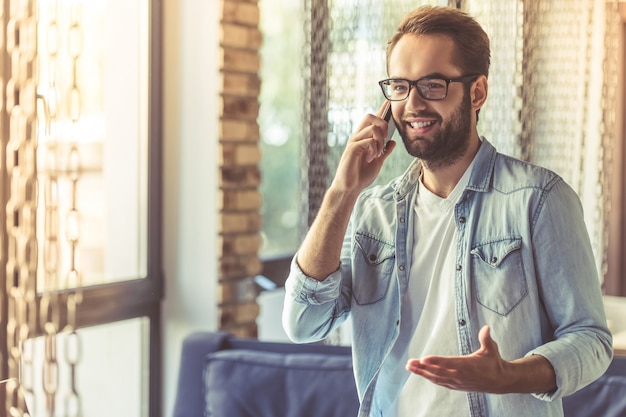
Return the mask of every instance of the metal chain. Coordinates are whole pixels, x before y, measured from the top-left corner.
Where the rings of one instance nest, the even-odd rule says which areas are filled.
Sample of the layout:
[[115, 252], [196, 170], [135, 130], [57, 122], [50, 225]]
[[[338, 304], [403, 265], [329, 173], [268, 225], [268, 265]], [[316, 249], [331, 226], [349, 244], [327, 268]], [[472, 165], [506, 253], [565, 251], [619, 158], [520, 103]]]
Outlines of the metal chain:
[[[41, 372], [46, 415], [52, 417], [57, 414], [57, 397], [59, 393], [59, 357], [57, 352], [60, 333], [66, 333], [64, 357], [70, 369], [70, 382], [64, 405], [64, 416], [82, 416], [81, 399], [77, 388], [76, 371], [81, 355], [81, 342], [77, 332], [77, 307], [82, 301], [82, 279], [78, 269], [79, 215], [77, 203], [77, 185], [81, 175], [78, 129], [82, 103], [78, 75], [78, 64], [82, 52], [81, 1], [64, 2], [63, 10], [69, 13], [69, 27], [67, 31], [67, 49], [71, 62], [71, 83], [66, 95], [60, 94], [57, 75], [60, 41], [58, 1], [47, 1], [47, 25], [42, 33], [38, 34], [39, 2], [35, 0], [11, 1], [6, 22], [6, 50], [10, 60], [11, 75], [6, 85], [6, 107], [9, 134], [4, 158], [10, 186], [6, 210], [7, 257], [6, 261], [7, 327], [8, 375], [10, 379], [6, 391], [5, 414], [12, 417], [26, 416], [26, 398], [30, 397], [30, 413], [35, 413], [35, 370], [36, 344], [31, 340], [39, 326], [43, 334], [44, 361]], [[71, 123], [68, 146], [61, 143], [57, 126], [61, 116], [59, 102], [67, 103], [67, 117]], [[62, 179], [70, 183], [69, 207], [62, 218], [59, 189]], [[44, 74], [38, 66], [38, 35], [45, 37], [42, 58]], [[40, 308], [37, 312], [37, 272], [43, 276]], [[61, 271], [64, 267], [60, 261], [62, 253], [69, 258], [64, 282], [60, 282]], [[41, 228], [37, 228], [38, 206], [40, 202], [43, 207]], [[67, 325], [60, 330], [62, 308], [66, 311]], [[40, 145], [42, 168], [39, 173], [37, 154]], [[66, 249], [62, 247], [61, 229], [65, 230]], [[64, 297], [59, 296], [59, 289], [66, 289]], [[62, 152], [68, 160], [61, 164]], [[40, 248], [42, 266], [38, 268]], [[44, 92], [38, 95], [38, 87]], [[46, 80], [38, 86], [40, 79]]]
[[7, 251], [6, 276], [6, 290], [8, 302], [7, 332], [8, 364], [8, 376], [13, 380], [7, 385], [6, 410], [8, 415], [15, 417], [27, 415], [24, 392], [32, 393], [32, 351], [24, 348], [26, 342], [32, 335], [36, 326], [36, 285], [37, 257], [36, 222], [37, 192], [36, 161], [37, 140], [36, 135], [36, 67], [37, 41], [36, 1], [11, 2], [7, 24], [6, 50], [10, 58], [11, 74], [7, 84], [7, 95], [6, 110], [9, 117], [9, 137], [5, 154], [7, 171], [10, 183], [9, 190], [10, 195], [6, 208]]
[[308, 170], [311, 162], [309, 157], [310, 153], [310, 123], [311, 117], [310, 104], [312, 96], [310, 87], [311, 69], [311, 63], [313, 56], [311, 47], [312, 21], [311, 17], [312, 9], [312, 0], [302, 0], [303, 8], [302, 12], [303, 18], [304, 41], [301, 73], [303, 78], [302, 111], [302, 151], [300, 155], [300, 180], [302, 195], [300, 202], [302, 216], [299, 217], [299, 230], [300, 240], [306, 233], [309, 227], [309, 179]]
[[54, 290], [59, 288], [58, 272], [60, 251], [58, 237], [59, 233], [58, 210], [59, 206], [58, 195], [58, 175], [59, 171], [58, 162], [58, 102], [59, 98], [57, 82], [57, 74], [59, 43], [59, 29], [58, 18], [59, 6], [57, 1], [53, 0], [49, 3], [47, 12], [48, 22], [45, 32], [47, 61], [45, 66], [47, 81], [45, 92], [40, 98], [43, 104], [44, 118], [43, 137], [40, 144], [43, 148], [45, 167], [42, 173], [44, 218], [43, 255], [43, 268], [44, 284], [40, 307], [40, 324], [44, 334], [44, 361], [42, 367], [42, 387], [45, 398], [46, 413], [50, 416], [54, 416], [56, 409], [56, 398], [59, 382], [57, 347], [57, 336], [60, 325], [60, 306], [58, 292]]
[[[5, 32], [6, 24], [4, 12], [6, 5], [4, 0], [0, 0], [0, 31], [0, 50], [2, 54], [2, 60], [5, 56], [4, 53], [6, 48], [5, 39]], [[0, 94], [0, 119], [0, 131], [4, 136], [5, 130], [5, 119], [4, 115], [5, 107], [5, 94]], [[5, 265], [6, 260], [5, 253], [6, 242], [5, 233], [0, 233], [0, 265]], [[8, 297], [0, 296], [0, 325], [5, 324], [7, 319], [5, 316], [5, 306]], [[4, 148], [4, 140], [0, 140], [0, 172], [5, 173]], [[4, 66], [0, 70], [0, 85], [3, 89], [5, 85], [5, 71]], [[8, 357], [5, 357], [4, 348], [0, 348], [0, 364], [8, 363]], [[0, 193], [0, 198], [4, 198], [3, 193]], [[5, 404], [0, 404], [1, 411]], [[0, 295], [4, 292], [0, 287]], [[0, 178], [5, 178], [1, 174]], [[5, 272], [5, 278], [7, 276]]]
[[67, 177], [71, 184], [70, 206], [66, 215], [66, 238], [69, 248], [69, 268], [66, 274], [65, 288], [69, 290], [66, 301], [67, 311], [67, 324], [64, 330], [69, 333], [65, 341], [65, 359], [70, 369], [69, 391], [65, 399], [65, 412], [68, 417], [82, 417], [82, 404], [77, 385], [77, 375], [76, 370], [81, 356], [81, 342], [77, 332], [77, 307], [82, 301], [82, 276], [78, 268], [77, 257], [80, 232], [80, 215], [77, 204], [77, 190], [78, 182], [81, 176], [81, 161], [78, 144], [77, 126], [80, 119], [82, 108], [81, 92], [77, 76], [78, 72], [78, 63], [82, 52], [83, 42], [83, 36], [81, 24], [82, 12], [82, 1], [73, 1], [70, 5], [70, 25], [68, 35], [68, 50], [72, 65], [72, 74], [68, 99], [68, 107], [69, 117], [72, 123], [72, 139], [67, 159], [66, 167]]
[[[52, 417], [58, 413], [58, 397], [60, 393], [59, 376], [60, 360], [64, 359], [69, 367], [70, 378], [62, 408], [65, 416], [82, 416], [82, 401], [77, 388], [76, 370], [81, 354], [81, 341], [77, 331], [77, 307], [82, 300], [82, 281], [77, 259], [80, 230], [80, 218], [77, 203], [78, 182], [81, 176], [78, 129], [82, 108], [78, 66], [83, 47], [82, 18], [82, 0], [59, 1], [51, 0], [42, 18], [48, 19], [44, 33], [46, 50], [45, 71], [45, 84], [43, 96], [45, 119], [41, 181], [43, 188], [43, 284], [40, 313], [40, 324], [44, 334], [44, 362], [42, 370], [42, 387], [46, 400], [46, 414]], [[65, 40], [64, 52], [70, 59], [69, 85], [64, 95], [57, 75], [60, 65], [59, 58]], [[59, 123], [67, 120], [71, 123], [63, 138], [60, 133]], [[61, 358], [58, 352], [59, 340], [64, 337], [64, 347]], [[61, 328], [61, 315], [64, 311], [66, 315], [65, 327]], [[69, 188], [69, 195], [60, 195], [62, 189]], [[61, 27], [61, 18], [68, 24], [67, 28]], [[59, 288], [65, 290], [62, 297], [58, 292]]]
[[305, 42], [309, 47], [310, 58], [308, 62], [307, 80], [308, 84], [305, 88], [305, 106], [303, 114], [305, 122], [304, 126], [309, 130], [303, 135], [307, 144], [308, 152], [303, 152], [305, 160], [302, 168], [307, 170], [303, 176], [308, 181], [307, 218], [306, 227], [310, 226], [317, 213], [325, 192], [328, 175], [327, 161], [328, 149], [327, 139], [328, 131], [328, 84], [327, 66], [329, 42], [329, 21], [327, 0], [312, 0], [306, 3], [306, 16], [311, 16], [306, 21], [310, 28], [305, 35]]
[[614, 0], [606, 3], [605, 8], [605, 23], [604, 46], [605, 54], [603, 62], [603, 79], [601, 105], [602, 117], [600, 129], [601, 139], [601, 149], [598, 162], [601, 169], [598, 173], [600, 187], [597, 189], [600, 214], [599, 215], [602, 219], [602, 255], [601, 271], [602, 277], [606, 276], [608, 265], [608, 250], [610, 227], [610, 217], [612, 196], [611, 189], [611, 178], [613, 174], [613, 162], [614, 142], [620, 139], [616, 137], [616, 123], [618, 100], [617, 89], [619, 74], [619, 37], [621, 22], [618, 0]]
[[[584, 25], [585, 30], [581, 37], [584, 39], [584, 50], [581, 50], [581, 54], [582, 78], [582, 84], [583, 89], [582, 96], [582, 102], [580, 106], [580, 121], [582, 129], [580, 136], [580, 140], [578, 158], [578, 177], [575, 185], [577, 189], [582, 191], [584, 188], [584, 182], [585, 176], [581, 175], [585, 170], [585, 163], [586, 147], [590, 145], [586, 134], [587, 130], [586, 128], [589, 117], [589, 97], [591, 74], [593, 28], [594, 5], [597, 3], [592, 0], [586, 0], [581, 4], [581, 8], [585, 13], [587, 18]], [[598, 167], [599, 171], [603, 170], [602, 163]], [[599, 204], [595, 207], [601, 207], [601, 199], [598, 199]]]
[[539, 15], [540, 6], [540, 2], [529, 2], [525, 1], [523, 9], [523, 30], [522, 34], [523, 46], [522, 60], [524, 64], [524, 68], [521, 74], [522, 80], [521, 92], [522, 108], [520, 112], [521, 130], [519, 137], [520, 158], [527, 161], [532, 160], [533, 148], [533, 129], [536, 117], [536, 108], [532, 105], [534, 98], [534, 91], [538, 90], [537, 81], [537, 77], [531, 76], [536, 72], [538, 57], [534, 52], [534, 46], [540, 42], [541, 33], [533, 27], [531, 22], [535, 22], [535, 17]]

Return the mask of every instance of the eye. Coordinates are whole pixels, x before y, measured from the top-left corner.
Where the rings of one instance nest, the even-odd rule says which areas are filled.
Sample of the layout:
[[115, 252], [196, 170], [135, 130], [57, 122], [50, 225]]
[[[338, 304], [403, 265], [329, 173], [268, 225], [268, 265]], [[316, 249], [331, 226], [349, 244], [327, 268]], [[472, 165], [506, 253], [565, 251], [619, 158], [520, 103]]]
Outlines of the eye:
[[446, 86], [446, 82], [444, 80], [436, 79], [427, 79], [420, 82], [420, 87], [428, 89], [432, 91], [443, 90], [445, 90]]
[[407, 81], [403, 80], [391, 80], [390, 85], [390, 89], [395, 92], [401, 93], [407, 91], [409, 87], [409, 83]]

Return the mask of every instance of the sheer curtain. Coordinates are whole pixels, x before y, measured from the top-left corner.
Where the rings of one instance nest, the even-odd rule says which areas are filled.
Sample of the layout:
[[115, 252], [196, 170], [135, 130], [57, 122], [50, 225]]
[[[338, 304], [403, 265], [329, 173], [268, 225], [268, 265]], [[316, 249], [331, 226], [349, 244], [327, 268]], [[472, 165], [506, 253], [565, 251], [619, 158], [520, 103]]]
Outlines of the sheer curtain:
[[617, 39], [615, 35], [619, 22], [616, 2], [600, 2], [592, 0], [503, 0], [496, 2], [474, 0], [466, 2], [467, 10], [484, 25], [492, 41], [492, 68], [489, 96], [485, 109], [486, 116], [481, 131], [495, 143], [500, 150], [555, 171], [577, 191], [583, 202], [586, 224], [590, 234], [598, 268], [602, 276], [606, 271], [606, 252], [610, 199], [611, 153], [616, 139], [612, 125], [617, 103], [615, 93], [617, 82]]
[[[303, 177], [310, 195], [305, 208], [311, 221], [347, 140], [363, 114], [377, 110], [383, 99], [376, 82], [385, 77], [385, 54], [386, 42], [403, 16], [415, 7], [428, 4], [458, 7], [475, 16], [491, 38], [492, 64], [489, 79], [489, 97], [480, 117], [479, 132], [486, 137], [502, 152], [554, 170], [576, 190], [582, 199], [598, 268], [604, 273], [606, 264], [607, 218], [610, 205], [609, 179], [611, 172], [610, 156], [615, 137], [612, 126], [616, 105], [617, 42], [611, 35], [619, 23], [617, 3], [591, 0], [495, 0], [437, 1], [309, 0], [304, 14], [309, 17], [307, 31], [309, 81], [304, 113], [310, 118], [305, 135], [309, 152], [304, 154], [303, 167], [309, 171]], [[396, 152], [378, 181], [384, 181], [404, 171], [409, 161], [404, 152]]]

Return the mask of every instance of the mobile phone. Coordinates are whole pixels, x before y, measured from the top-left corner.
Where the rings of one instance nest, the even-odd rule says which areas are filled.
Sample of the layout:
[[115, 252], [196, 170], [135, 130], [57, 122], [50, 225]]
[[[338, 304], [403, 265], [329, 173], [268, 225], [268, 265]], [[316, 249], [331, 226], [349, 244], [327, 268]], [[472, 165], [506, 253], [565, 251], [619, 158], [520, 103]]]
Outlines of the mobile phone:
[[385, 140], [385, 147], [389, 141], [395, 133], [396, 127], [392, 116], [391, 103], [387, 101], [387, 105], [383, 113], [383, 119], [388, 122], [388, 131], [387, 136]]

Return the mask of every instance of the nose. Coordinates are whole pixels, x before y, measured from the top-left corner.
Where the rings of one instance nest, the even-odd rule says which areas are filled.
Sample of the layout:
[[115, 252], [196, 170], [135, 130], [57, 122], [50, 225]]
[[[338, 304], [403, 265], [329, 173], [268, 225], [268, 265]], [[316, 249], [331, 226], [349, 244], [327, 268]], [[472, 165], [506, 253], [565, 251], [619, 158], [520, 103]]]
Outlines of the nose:
[[405, 111], [417, 111], [425, 109], [427, 106], [427, 102], [419, 93], [415, 84], [410, 90], [409, 95], [405, 101]]

